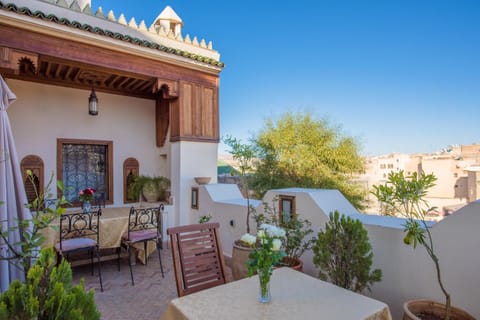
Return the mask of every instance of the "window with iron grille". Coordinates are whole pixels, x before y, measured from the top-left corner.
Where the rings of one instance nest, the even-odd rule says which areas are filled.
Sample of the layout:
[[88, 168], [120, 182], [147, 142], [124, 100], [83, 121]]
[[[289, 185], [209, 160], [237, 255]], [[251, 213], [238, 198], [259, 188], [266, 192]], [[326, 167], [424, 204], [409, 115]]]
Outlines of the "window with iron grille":
[[112, 141], [86, 140], [64, 139], [58, 139], [57, 144], [57, 178], [63, 182], [64, 186], [64, 194], [67, 200], [75, 205], [80, 203], [78, 198], [80, 190], [87, 188], [92, 188], [96, 190], [95, 197], [104, 199], [106, 203], [113, 203], [113, 169], [112, 159], [113, 147]]

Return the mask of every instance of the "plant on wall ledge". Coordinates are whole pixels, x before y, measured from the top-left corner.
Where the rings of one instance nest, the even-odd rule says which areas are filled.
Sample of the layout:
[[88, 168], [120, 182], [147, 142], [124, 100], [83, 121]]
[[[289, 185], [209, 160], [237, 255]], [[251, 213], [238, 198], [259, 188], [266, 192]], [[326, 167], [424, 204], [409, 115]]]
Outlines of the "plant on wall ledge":
[[212, 216], [209, 214], [207, 215], [202, 215], [199, 219], [198, 223], [202, 224], [205, 223], [209, 222], [211, 220]]
[[161, 176], [153, 176], [141, 175], [135, 177], [129, 186], [128, 193], [128, 199], [137, 199], [140, 201], [144, 198], [150, 202], [154, 202], [159, 200], [163, 201], [167, 200], [167, 191], [171, 183], [169, 179], [165, 177]]

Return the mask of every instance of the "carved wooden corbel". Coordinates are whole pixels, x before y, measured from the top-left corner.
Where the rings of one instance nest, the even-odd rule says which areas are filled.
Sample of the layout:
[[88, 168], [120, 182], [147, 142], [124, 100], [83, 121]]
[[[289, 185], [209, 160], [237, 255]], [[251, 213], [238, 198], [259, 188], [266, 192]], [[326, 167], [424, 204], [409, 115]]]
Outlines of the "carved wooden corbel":
[[23, 74], [27, 73], [32, 74], [36, 74], [38, 65], [38, 54], [33, 54], [29, 52], [19, 50], [6, 47], [0, 47], [0, 68], [8, 69], [15, 74]]
[[153, 91], [155, 93], [162, 92], [162, 98], [168, 100], [178, 98], [178, 81], [170, 80], [168, 80], [157, 78], [157, 82], [154, 86]]

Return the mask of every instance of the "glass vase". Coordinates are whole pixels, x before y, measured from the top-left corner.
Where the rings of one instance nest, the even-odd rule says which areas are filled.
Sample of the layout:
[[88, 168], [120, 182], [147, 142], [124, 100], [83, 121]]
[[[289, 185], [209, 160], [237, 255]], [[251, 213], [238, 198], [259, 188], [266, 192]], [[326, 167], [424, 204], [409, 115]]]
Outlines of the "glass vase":
[[260, 287], [259, 285], [259, 294], [258, 298], [259, 302], [264, 303], [268, 303], [271, 301], [270, 284], [270, 280], [271, 270], [258, 269], [258, 275]]
[[90, 201], [84, 201], [83, 204], [83, 212], [86, 213], [90, 213], [91, 209], [91, 205]]

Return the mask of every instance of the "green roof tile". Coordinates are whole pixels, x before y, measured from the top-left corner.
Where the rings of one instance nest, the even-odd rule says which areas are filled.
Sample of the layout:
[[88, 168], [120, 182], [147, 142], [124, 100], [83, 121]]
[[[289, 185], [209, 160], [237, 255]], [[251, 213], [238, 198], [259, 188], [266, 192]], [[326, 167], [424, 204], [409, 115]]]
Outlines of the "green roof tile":
[[66, 18], [60, 18], [53, 14], [46, 14], [40, 11], [33, 11], [26, 7], [18, 7], [14, 4], [10, 3], [4, 3], [0, 0], [0, 9], [17, 13], [18, 14], [26, 15], [31, 17], [52, 22], [74, 28], [90, 32], [102, 36], [106, 36], [117, 40], [121, 40], [127, 42], [144, 47], [155, 49], [164, 52], [187, 58], [192, 60], [202, 62], [214, 66], [222, 68], [224, 67], [224, 63], [211, 58], [205, 57], [182, 50], [165, 46], [151, 41], [139, 39], [131, 36], [91, 26], [87, 24], [83, 24], [77, 21], [71, 21]]

